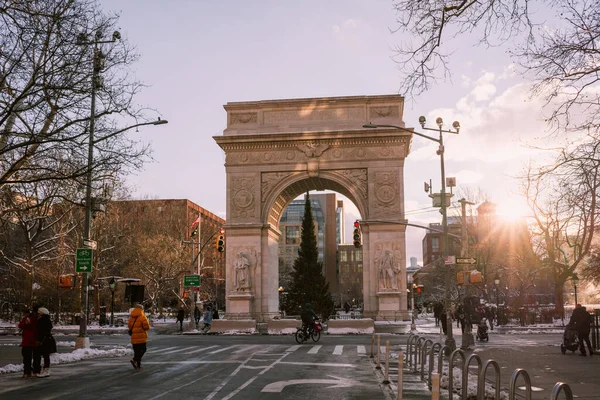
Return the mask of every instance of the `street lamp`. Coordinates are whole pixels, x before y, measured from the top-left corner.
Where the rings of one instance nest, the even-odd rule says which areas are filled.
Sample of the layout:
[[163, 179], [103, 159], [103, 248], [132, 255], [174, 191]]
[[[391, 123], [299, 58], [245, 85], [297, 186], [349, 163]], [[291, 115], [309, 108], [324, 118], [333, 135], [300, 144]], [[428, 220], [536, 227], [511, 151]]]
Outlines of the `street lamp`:
[[[113, 32], [111, 40], [102, 40], [102, 33], [97, 31], [93, 40], [90, 41], [85, 33], [81, 33], [78, 37], [77, 41], [77, 45], [93, 45], [93, 67], [91, 91], [91, 108], [89, 128], [88, 153], [87, 165], [86, 184], [85, 209], [83, 239], [84, 247], [92, 247], [91, 236], [91, 222], [93, 209], [92, 188], [92, 181], [94, 145], [109, 138], [133, 128], [146, 125], [156, 125], [169, 123], [168, 121], [159, 119], [155, 121], [136, 124], [117, 131], [105, 136], [98, 140], [94, 140], [96, 91], [104, 85], [99, 74], [104, 67], [105, 54], [98, 48], [98, 44], [113, 43], [120, 39], [122, 35], [117, 31]], [[82, 318], [80, 323], [78, 343], [75, 348], [89, 347], [89, 341], [85, 340], [87, 328], [87, 314], [89, 309], [88, 288], [88, 272], [84, 272], [82, 282], [82, 295], [84, 299], [83, 309], [81, 313]]]
[[116, 282], [114, 278], [114, 277], [110, 279], [109, 286], [109, 287], [111, 291], [111, 306], [110, 325], [113, 326], [114, 324], [114, 295], [116, 286]]
[[573, 283], [574, 289], [574, 291], [575, 305], [579, 304], [578, 303], [577, 294], [577, 286], [579, 279], [576, 273], [573, 273], [571, 279]]
[[499, 305], [498, 294], [500, 282], [500, 279], [498, 274], [496, 274], [494, 278], [495, 291], [496, 299], [496, 309], [498, 309]]
[[[441, 117], [436, 118], [437, 128], [425, 128], [426, 118], [420, 115], [419, 120], [422, 129], [437, 132], [439, 133], [439, 138], [435, 138], [400, 126], [384, 124], [365, 124], [362, 128], [392, 128], [408, 132], [432, 141], [437, 142], [439, 146], [436, 153], [440, 156], [441, 182], [441, 208], [443, 231], [443, 249], [444, 263], [449, 253], [447, 214], [446, 193], [446, 182], [445, 171], [443, 133], [459, 134], [460, 124], [457, 120], [452, 123], [453, 130], [442, 130], [443, 120]], [[446, 344], [453, 352], [456, 348], [456, 344], [452, 330], [452, 316], [450, 304], [450, 293], [451, 289], [450, 276], [450, 270], [446, 270], [446, 285], [445, 306], [447, 317], [447, 333]]]

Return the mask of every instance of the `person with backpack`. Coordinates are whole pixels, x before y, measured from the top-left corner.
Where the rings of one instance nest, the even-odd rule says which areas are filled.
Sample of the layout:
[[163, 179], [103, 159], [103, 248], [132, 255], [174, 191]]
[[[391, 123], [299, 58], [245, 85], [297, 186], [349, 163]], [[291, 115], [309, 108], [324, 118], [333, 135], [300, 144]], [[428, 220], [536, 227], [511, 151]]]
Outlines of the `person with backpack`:
[[308, 335], [309, 330], [314, 332], [315, 326], [315, 322], [318, 318], [315, 312], [314, 312], [310, 303], [306, 303], [302, 310], [301, 314], [301, 318], [303, 325], [303, 330], [306, 338]]
[[177, 316], [176, 323], [179, 323], [180, 327], [179, 328], [180, 331], [183, 331], [183, 322], [185, 313], [183, 307], [180, 307], [179, 312], [178, 310]]
[[37, 344], [36, 338], [37, 326], [37, 316], [38, 306], [34, 305], [31, 311], [27, 310], [25, 314], [17, 326], [21, 331], [22, 338], [20, 346], [22, 347], [21, 352], [23, 359], [23, 378], [32, 377], [32, 358], [34, 349]]
[[[50, 359], [50, 353], [57, 353], [56, 342], [51, 332], [53, 328], [48, 309], [40, 306], [37, 313], [38, 317], [36, 328], [36, 339], [37, 345], [34, 349], [33, 354], [33, 370], [34, 376], [42, 378], [43, 377], [49, 377]], [[41, 366], [42, 357], [44, 361], [43, 368]]]
[[131, 342], [134, 352], [134, 357], [130, 361], [134, 369], [141, 369], [141, 360], [147, 349], [148, 333], [147, 333], [150, 328], [149, 322], [143, 311], [143, 305], [138, 304], [133, 308], [131, 309], [130, 316], [128, 323], [128, 326], [131, 337]]
[[577, 304], [570, 319], [569, 323], [574, 323], [577, 333], [579, 340], [579, 344], [580, 356], [587, 356], [585, 347], [586, 343], [590, 354], [591, 355], [595, 354], [591, 345], [589, 336], [592, 319], [590, 314], [582, 304]]

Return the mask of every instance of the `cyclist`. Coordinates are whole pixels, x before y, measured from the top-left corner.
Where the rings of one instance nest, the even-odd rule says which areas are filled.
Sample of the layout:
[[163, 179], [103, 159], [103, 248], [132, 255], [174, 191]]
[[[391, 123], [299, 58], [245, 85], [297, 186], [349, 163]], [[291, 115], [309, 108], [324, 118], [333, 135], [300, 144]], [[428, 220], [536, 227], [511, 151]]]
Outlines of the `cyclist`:
[[314, 333], [315, 327], [315, 321], [319, 318], [313, 310], [310, 303], [306, 303], [301, 313], [301, 317], [303, 325], [303, 331], [306, 337], [308, 337], [309, 331]]

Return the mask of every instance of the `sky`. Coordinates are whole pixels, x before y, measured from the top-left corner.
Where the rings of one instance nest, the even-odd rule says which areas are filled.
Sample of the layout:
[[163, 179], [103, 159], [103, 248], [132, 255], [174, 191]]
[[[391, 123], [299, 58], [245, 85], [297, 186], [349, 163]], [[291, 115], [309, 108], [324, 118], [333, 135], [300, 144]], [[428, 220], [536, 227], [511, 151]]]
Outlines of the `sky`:
[[[391, 32], [397, 27], [391, 0], [269, 1], [216, 1], [100, 0], [103, 10], [121, 14], [118, 25], [122, 33], [136, 48], [141, 57], [134, 68], [137, 78], [148, 85], [137, 99], [139, 103], [157, 110], [170, 124], [147, 127], [132, 135], [152, 145], [154, 161], [127, 180], [135, 189], [134, 198], [187, 198], [225, 219], [226, 191], [224, 154], [212, 137], [220, 136], [226, 127], [226, 113], [222, 106], [228, 102], [315, 97], [401, 94], [401, 77], [393, 58], [393, 49], [402, 42], [402, 37]], [[433, 128], [436, 117], [441, 116], [447, 129], [455, 119], [461, 122], [460, 135], [444, 135], [446, 176], [456, 178], [459, 193], [482, 191], [497, 205], [501, 214], [526, 214], [525, 200], [518, 195], [517, 176], [528, 161], [544, 156], [530, 146], [548, 146], [542, 101], [529, 97], [530, 82], [517, 73], [504, 48], [480, 48], [464, 39], [450, 44], [452, 80], [434, 85], [430, 91], [414, 99], [407, 99], [404, 112], [405, 126], [419, 128], [418, 117], [423, 114]], [[440, 191], [440, 161], [436, 153], [437, 143], [415, 136], [405, 166], [405, 210], [410, 223], [419, 224], [441, 221], [441, 216], [423, 189], [423, 182], [432, 181], [434, 191]], [[421, 243], [425, 230], [408, 227], [407, 232], [407, 264], [412, 256], [422, 263]], [[354, 205], [345, 200], [349, 229], [360, 216]], [[453, 207], [448, 215], [457, 213]]]

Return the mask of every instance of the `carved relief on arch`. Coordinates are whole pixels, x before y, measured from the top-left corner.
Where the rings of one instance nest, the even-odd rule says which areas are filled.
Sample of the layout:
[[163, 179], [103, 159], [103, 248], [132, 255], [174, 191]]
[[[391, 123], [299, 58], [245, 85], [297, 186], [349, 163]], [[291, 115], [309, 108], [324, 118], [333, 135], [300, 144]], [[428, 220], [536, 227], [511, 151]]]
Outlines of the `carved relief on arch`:
[[294, 172], [266, 172], [261, 174], [261, 197], [263, 204], [266, 200], [269, 195], [280, 182], [294, 174]]
[[231, 265], [230, 269], [232, 276], [231, 280], [233, 284], [231, 289], [230, 294], [248, 293], [252, 292], [252, 287], [254, 275], [258, 261], [258, 256], [256, 248], [253, 246], [237, 246], [231, 249], [233, 255], [233, 260], [230, 261]]
[[401, 211], [401, 196], [397, 171], [394, 170], [390, 171], [374, 171], [372, 175], [373, 183], [373, 193], [371, 205], [374, 213], [373, 215], [381, 216], [394, 215], [398, 216]]
[[231, 215], [231, 219], [235, 221], [244, 221], [254, 219], [257, 215], [257, 211], [258, 205], [256, 199], [259, 194], [256, 186], [254, 177], [235, 177], [231, 179], [231, 200], [230, 205]]
[[367, 169], [356, 169], [336, 170], [328, 171], [341, 176], [352, 183], [352, 186], [356, 188], [356, 192], [366, 200], [368, 197], [368, 190]]

